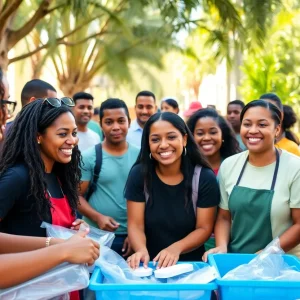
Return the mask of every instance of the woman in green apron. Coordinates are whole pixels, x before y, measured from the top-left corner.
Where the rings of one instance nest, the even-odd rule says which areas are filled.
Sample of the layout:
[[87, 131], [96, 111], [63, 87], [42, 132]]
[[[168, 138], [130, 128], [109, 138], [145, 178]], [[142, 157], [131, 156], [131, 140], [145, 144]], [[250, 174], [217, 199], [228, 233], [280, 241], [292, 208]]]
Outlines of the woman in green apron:
[[284, 251], [300, 256], [300, 159], [284, 150], [276, 150], [275, 145], [276, 138], [280, 132], [281, 112], [275, 105], [263, 100], [255, 100], [246, 105], [241, 114], [241, 137], [248, 150], [226, 159], [221, 166], [219, 173], [219, 182], [221, 194], [221, 202], [215, 227], [216, 247], [206, 252], [203, 259], [207, 261], [207, 255], [211, 253], [255, 253], [261, 250], [276, 237], [280, 237], [280, 244]]

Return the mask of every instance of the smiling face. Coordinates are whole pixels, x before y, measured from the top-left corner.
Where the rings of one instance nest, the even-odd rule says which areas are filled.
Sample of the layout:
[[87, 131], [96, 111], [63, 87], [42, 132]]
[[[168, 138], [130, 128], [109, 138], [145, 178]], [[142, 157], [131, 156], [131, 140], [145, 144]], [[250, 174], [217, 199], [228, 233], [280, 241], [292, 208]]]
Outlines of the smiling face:
[[271, 112], [267, 108], [261, 107], [253, 107], [248, 109], [245, 113], [242, 121], [241, 130], [241, 137], [243, 142], [250, 152], [261, 153], [265, 152], [271, 149], [274, 145], [275, 137], [279, 135], [280, 129], [280, 125], [276, 125], [275, 121], [272, 118]]
[[77, 127], [73, 115], [69, 112], [60, 115], [46, 130], [43, 134], [38, 134], [38, 142], [40, 146], [41, 156], [46, 168], [46, 171], [51, 172], [54, 163], [57, 162], [65, 164], [70, 162], [72, 155], [72, 151], [74, 147], [78, 142], [77, 131]]
[[91, 120], [93, 113], [93, 100], [83, 99], [77, 99], [75, 105], [73, 109], [73, 112], [76, 120], [76, 124], [81, 125], [87, 125], [87, 123]]
[[112, 144], [118, 144], [125, 141], [126, 139], [127, 134], [129, 126], [129, 121], [125, 111], [124, 108], [117, 108], [115, 109], [105, 109], [103, 112], [103, 116], [101, 120], [101, 126], [105, 136], [106, 140]]
[[155, 99], [151, 96], [139, 96], [136, 101], [135, 111], [136, 113], [137, 120], [139, 124], [139, 125], [143, 127], [150, 117], [155, 113], [156, 113], [157, 108], [155, 104]]
[[[5, 129], [5, 125], [6, 121], [9, 117], [6, 105], [2, 106], [4, 107], [0, 107], [0, 141], [1, 141], [3, 137], [3, 133]], [[3, 76], [2, 79], [2, 84], [1, 88], [3, 88], [3, 99], [1, 100], [8, 100], [9, 98], [9, 87], [7, 78], [4, 74]]]
[[200, 147], [200, 151], [207, 157], [212, 156], [219, 152], [222, 145], [222, 132], [219, 126], [215, 120], [213, 118], [209, 117], [203, 117], [205, 118], [200, 118], [197, 122], [195, 126], [194, 133], [194, 138], [196, 142], [199, 146]]
[[183, 136], [178, 129], [177, 129], [170, 123], [166, 121], [159, 120], [151, 125], [149, 137], [149, 141], [150, 151], [153, 159], [154, 159], [160, 164], [167, 166], [174, 164], [181, 161], [183, 150], [187, 143], [187, 136]]

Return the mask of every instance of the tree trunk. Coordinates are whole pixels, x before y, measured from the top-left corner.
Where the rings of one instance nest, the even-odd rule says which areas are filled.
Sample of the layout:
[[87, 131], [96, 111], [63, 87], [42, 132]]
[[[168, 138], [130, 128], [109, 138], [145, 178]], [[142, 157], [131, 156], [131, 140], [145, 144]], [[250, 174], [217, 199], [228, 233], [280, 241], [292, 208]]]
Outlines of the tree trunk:
[[7, 70], [9, 61], [8, 60], [8, 47], [7, 36], [5, 33], [2, 37], [1, 35], [0, 44], [0, 67], [5, 73]]
[[83, 81], [79, 83], [78, 83], [70, 78], [65, 78], [62, 80], [59, 79], [59, 86], [64, 95], [65, 96], [72, 97], [75, 93], [83, 91], [90, 87], [91, 82]]
[[234, 83], [236, 91], [236, 97], [237, 99], [241, 99], [241, 95], [238, 88], [240, 86], [242, 75], [240, 68], [242, 64], [242, 53], [239, 49], [235, 49], [234, 60], [233, 62], [234, 66]]
[[230, 68], [227, 62], [226, 65], [226, 107], [227, 105], [231, 100], [231, 75]]

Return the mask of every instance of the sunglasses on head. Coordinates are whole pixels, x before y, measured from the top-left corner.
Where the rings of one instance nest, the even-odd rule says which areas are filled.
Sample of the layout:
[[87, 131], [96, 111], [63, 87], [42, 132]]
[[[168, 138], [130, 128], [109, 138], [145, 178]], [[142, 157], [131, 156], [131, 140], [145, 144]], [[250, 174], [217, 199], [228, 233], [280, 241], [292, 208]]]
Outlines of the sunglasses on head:
[[6, 109], [8, 114], [10, 115], [14, 113], [17, 103], [14, 101], [6, 100], [2, 99], [4, 100], [0, 100], [0, 107], [2, 107]]
[[75, 105], [75, 104], [72, 98], [67, 97], [63, 97], [61, 98], [46, 98], [45, 97], [44, 102], [46, 102], [50, 105], [54, 107], [61, 107], [63, 104], [70, 107], [74, 107]]

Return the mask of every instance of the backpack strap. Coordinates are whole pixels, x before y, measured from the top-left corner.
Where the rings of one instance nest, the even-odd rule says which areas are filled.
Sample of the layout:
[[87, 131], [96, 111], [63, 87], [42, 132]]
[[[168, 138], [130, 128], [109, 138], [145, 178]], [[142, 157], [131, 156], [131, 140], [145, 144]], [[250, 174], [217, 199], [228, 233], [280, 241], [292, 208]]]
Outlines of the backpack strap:
[[94, 169], [94, 173], [92, 182], [90, 184], [88, 192], [86, 196], [86, 199], [88, 202], [92, 194], [96, 191], [97, 187], [97, 183], [99, 176], [101, 170], [103, 157], [102, 144], [100, 143], [96, 145], [95, 144], [96, 160]]
[[[196, 165], [194, 169], [194, 173], [192, 179], [192, 200], [193, 208], [196, 216], [197, 208], [198, 195], [199, 185], [199, 181], [202, 168], [201, 166], [197, 165]], [[146, 188], [146, 186], [144, 183], [144, 190], [145, 200], [146, 206], [149, 199], [149, 194]]]
[[197, 208], [198, 195], [199, 185], [199, 181], [202, 168], [201, 166], [197, 165], [196, 165], [194, 169], [194, 172], [192, 180], [192, 201], [195, 214], [196, 216]]

